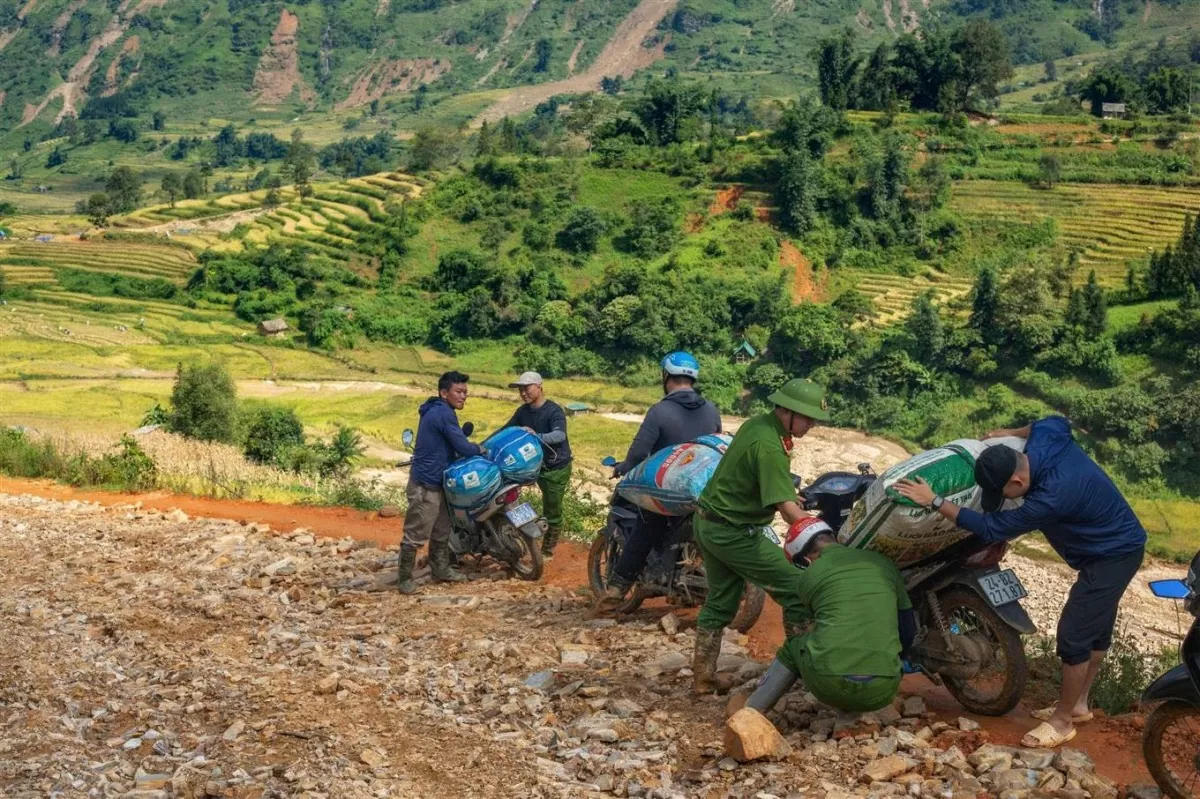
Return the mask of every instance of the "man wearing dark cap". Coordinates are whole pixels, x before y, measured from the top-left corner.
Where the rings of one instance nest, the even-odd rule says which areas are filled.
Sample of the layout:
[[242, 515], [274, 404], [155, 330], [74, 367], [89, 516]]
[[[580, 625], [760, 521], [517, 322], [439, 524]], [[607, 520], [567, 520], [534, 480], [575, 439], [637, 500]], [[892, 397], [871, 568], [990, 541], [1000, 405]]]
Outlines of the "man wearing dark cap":
[[[1034, 747], [1055, 747], [1075, 738], [1074, 724], [1092, 720], [1088, 693], [1111, 641], [1120, 599], [1142, 563], [1147, 535], [1127, 502], [1105, 472], [1074, 441], [1068, 421], [1055, 415], [1015, 430], [996, 430], [984, 437], [1016, 436], [1027, 439], [1024, 454], [1002, 445], [987, 448], [975, 462], [975, 478], [982, 490], [982, 512], [961, 508], [936, 495], [924, 481], [897, 481], [895, 488], [908, 499], [929, 507], [986, 542], [1001, 542], [1038, 529], [1068, 565], [1080, 573], [1062, 611], [1057, 630], [1057, 653], [1063, 663], [1061, 697], [1057, 705], [1032, 714], [1044, 722], [1024, 736], [1022, 745]], [[1025, 499], [1019, 508], [1000, 510], [1005, 500]]]

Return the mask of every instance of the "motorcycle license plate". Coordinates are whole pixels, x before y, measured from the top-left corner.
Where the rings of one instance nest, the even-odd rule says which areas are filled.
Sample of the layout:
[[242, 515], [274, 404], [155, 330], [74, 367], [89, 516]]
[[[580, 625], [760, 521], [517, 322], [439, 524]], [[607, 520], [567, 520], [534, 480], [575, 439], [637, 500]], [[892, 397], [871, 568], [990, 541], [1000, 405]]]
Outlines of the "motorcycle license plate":
[[519, 527], [534, 521], [537, 519], [537, 513], [533, 507], [528, 503], [523, 503], [510, 509], [505, 512], [508, 519], [514, 526]]
[[978, 578], [979, 583], [990, 605], [998, 607], [1023, 598], [1027, 596], [1027, 591], [1012, 569], [1007, 569], [1002, 571], [985, 575]]

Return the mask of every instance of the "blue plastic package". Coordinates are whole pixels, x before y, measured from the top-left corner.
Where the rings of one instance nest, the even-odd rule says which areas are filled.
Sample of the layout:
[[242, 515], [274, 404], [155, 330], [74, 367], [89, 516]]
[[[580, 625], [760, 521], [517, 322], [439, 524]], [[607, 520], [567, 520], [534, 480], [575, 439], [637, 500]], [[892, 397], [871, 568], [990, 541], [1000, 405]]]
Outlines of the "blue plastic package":
[[445, 470], [443, 484], [448, 503], [453, 509], [472, 510], [481, 506], [492, 498], [501, 485], [502, 477], [499, 467], [491, 461], [481, 456], [475, 456], [453, 463]]
[[481, 444], [488, 452], [488, 457], [498, 466], [503, 477], [507, 481], [522, 484], [534, 482], [540, 472], [544, 456], [542, 444], [537, 436], [519, 427], [505, 427], [489, 437]]

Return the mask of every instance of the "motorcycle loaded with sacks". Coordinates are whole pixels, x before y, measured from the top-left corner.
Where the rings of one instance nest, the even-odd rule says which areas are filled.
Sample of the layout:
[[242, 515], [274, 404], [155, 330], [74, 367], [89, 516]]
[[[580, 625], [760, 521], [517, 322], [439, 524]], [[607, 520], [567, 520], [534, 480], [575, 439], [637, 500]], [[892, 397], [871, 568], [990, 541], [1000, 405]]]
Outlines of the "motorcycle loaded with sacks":
[[[518, 428], [508, 428], [498, 432], [483, 443], [491, 458], [479, 456], [456, 461], [445, 472], [443, 491], [454, 526], [448, 543], [456, 565], [466, 556], [473, 556], [477, 561], [487, 556], [508, 565], [516, 577], [534, 582], [542, 576], [544, 564], [539, 544], [547, 529], [546, 521], [531, 504], [522, 500], [521, 489], [535, 482], [541, 461], [541, 449], [532, 435], [524, 436]], [[493, 461], [503, 460], [507, 449], [523, 451], [522, 470], [507, 469]], [[402, 441], [406, 449], [412, 452], [415, 436], [410, 428], [402, 432]], [[462, 424], [463, 434], [469, 437], [474, 431], [473, 422]], [[408, 462], [399, 464], [401, 468], [408, 466]]]

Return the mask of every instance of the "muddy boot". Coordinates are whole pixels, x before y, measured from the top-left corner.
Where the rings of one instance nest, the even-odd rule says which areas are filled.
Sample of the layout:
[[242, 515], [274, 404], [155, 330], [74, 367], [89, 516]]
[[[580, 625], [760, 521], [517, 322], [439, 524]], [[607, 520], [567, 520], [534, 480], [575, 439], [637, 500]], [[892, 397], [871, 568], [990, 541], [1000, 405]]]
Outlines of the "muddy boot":
[[402, 546], [399, 553], [398, 572], [398, 591], [403, 594], [413, 594], [417, 592], [418, 588], [412, 577], [416, 559], [416, 549]]
[[613, 615], [626, 603], [626, 596], [632, 587], [632, 584], [625, 581], [614, 575], [609, 580], [605, 591], [598, 598], [596, 604], [588, 614], [588, 618], [594, 619]]
[[695, 694], [710, 694], [716, 692], [719, 687], [717, 679], [717, 663], [720, 653], [723, 634], [723, 629], [714, 630], [701, 628], [697, 628], [695, 646], [692, 665], [694, 676], [693, 689]]
[[554, 550], [560, 537], [560, 529], [552, 526], [548, 528], [543, 537], [541, 547], [541, 552], [544, 560], [549, 560], [553, 558]]
[[433, 579], [438, 582], [450, 582], [454, 583], [467, 582], [469, 578], [450, 566], [450, 557], [449, 542], [445, 541], [439, 542], [431, 541], [429, 547], [429, 560]]

